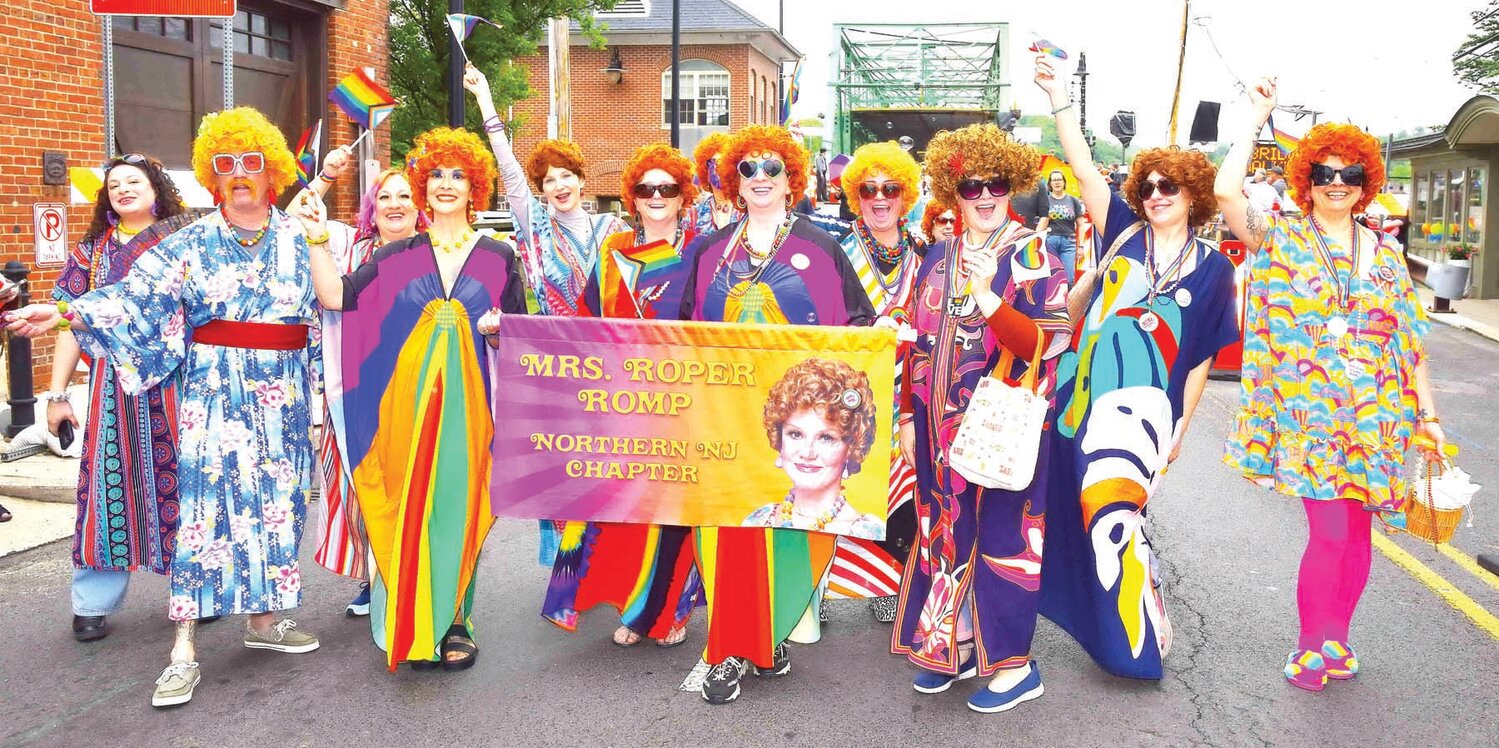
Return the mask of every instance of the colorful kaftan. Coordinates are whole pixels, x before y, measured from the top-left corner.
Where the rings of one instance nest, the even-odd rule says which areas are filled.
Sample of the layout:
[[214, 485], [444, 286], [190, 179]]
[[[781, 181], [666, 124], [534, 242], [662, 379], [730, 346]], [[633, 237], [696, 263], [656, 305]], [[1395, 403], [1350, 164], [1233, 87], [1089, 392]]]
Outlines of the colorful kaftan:
[[604, 238], [629, 228], [619, 217], [609, 214], [588, 216], [588, 230], [583, 235], [570, 231], [563, 222], [555, 218], [547, 204], [539, 198], [531, 197], [523, 203], [510, 202], [517, 212], [526, 211], [523, 219], [518, 222], [516, 234], [525, 266], [527, 281], [533, 290], [541, 315], [578, 316], [579, 302], [590, 277], [596, 273], [600, 258], [600, 248]]
[[371, 625], [392, 671], [402, 661], [436, 660], [439, 641], [461, 611], [465, 622], [471, 609], [478, 555], [493, 521], [488, 499], [492, 433], [490, 347], [476, 329], [479, 318], [493, 307], [514, 315], [526, 312], [516, 256], [509, 245], [484, 237], [479, 238], [449, 291], [444, 288], [430, 238], [423, 234], [384, 246], [344, 280], [339, 389], [327, 391], [365, 524], [378, 577], [372, 587]]
[[[177, 478], [177, 406], [174, 375], [138, 395], [125, 394], [118, 380], [114, 363], [107, 356], [89, 360], [88, 404], [77, 490], [77, 513], [73, 545], [73, 562], [76, 568], [115, 571], [147, 570], [166, 575], [172, 557], [179, 510]], [[92, 241], [79, 243], [70, 254], [54, 289], [53, 299], [71, 303], [84, 294], [107, 283], [106, 279], [129, 271], [114, 228]]]
[[191, 330], [214, 320], [305, 325], [314, 323], [316, 313], [306, 245], [298, 222], [272, 207], [266, 236], [251, 248], [242, 247], [219, 211], [198, 220], [141, 254], [123, 280], [80, 296], [72, 306], [87, 329], [74, 329], [86, 352], [113, 360], [122, 390], [135, 395], [181, 372], [178, 396], [180, 521], [170, 575], [169, 618], [180, 621], [220, 615], [264, 613], [298, 607], [301, 581], [297, 552], [303, 527], [313, 459], [311, 440], [309, 350], [261, 350], [190, 342]]
[[[918, 536], [905, 568], [891, 650], [930, 671], [955, 674], [959, 666], [959, 643], [974, 638], [980, 675], [1027, 663], [1035, 625], [1046, 508], [1047, 471], [1052, 433], [1045, 429], [1038, 447], [1037, 472], [1030, 486], [1018, 492], [983, 488], [970, 484], [948, 465], [947, 456], [978, 381], [995, 370], [1002, 351], [995, 334], [970, 294], [957, 287], [950, 270], [959, 262], [960, 239], [932, 246], [917, 275], [912, 323], [919, 336], [911, 351], [910, 390], [916, 428]], [[1009, 307], [1035, 322], [1050, 340], [1037, 377], [1038, 392], [1051, 397], [1057, 357], [1071, 343], [1065, 303], [1067, 282], [1059, 260], [1045, 251], [1041, 239], [1012, 220], [990, 238], [1000, 246], [998, 269], [990, 287]], [[1016, 351], [1013, 370], [993, 373], [1017, 381], [1035, 351]]]
[[[1152, 300], [1146, 253], [1147, 232], [1142, 230], [1123, 245], [1094, 292], [1074, 351], [1064, 354], [1059, 365], [1047, 532], [1042, 575], [1041, 612], [1073, 636], [1103, 668], [1116, 675], [1152, 679], [1162, 678], [1161, 654], [1169, 645], [1164, 602], [1155, 555], [1144, 529], [1147, 502], [1160, 485], [1170, 453], [1182, 435], [1185, 387], [1189, 374], [1239, 337], [1232, 262], [1201, 241], [1188, 248], [1187, 274], [1159, 278]], [[1126, 202], [1114, 193], [1105, 225], [1105, 247], [1137, 220]]]
[[[334, 403], [324, 396], [322, 427], [318, 447], [318, 459], [321, 494], [315, 562], [334, 573], [359, 579], [369, 579], [368, 560], [369, 545], [358, 503], [351, 489], [351, 479], [338, 447], [338, 431], [331, 425], [339, 418], [330, 413]], [[376, 247], [375, 238], [356, 240], [354, 228], [337, 222], [328, 222], [330, 240], [327, 246], [339, 271], [345, 274], [351, 273], [370, 259]], [[321, 316], [325, 388], [330, 381], [341, 390], [341, 366], [342, 314], [324, 311]]]
[[[898, 588], [902, 569], [901, 560], [907, 556], [916, 532], [915, 495], [916, 469], [906, 461], [899, 448], [899, 427], [893, 424], [885, 541], [875, 542], [847, 536], [839, 538], [838, 560], [834, 564], [828, 597], [884, 596], [885, 590]], [[873, 239], [860, 218], [854, 229], [842, 242], [842, 246], [878, 316], [890, 318], [908, 327], [916, 273], [926, 249], [902, 224], [900, 232], [908, 248], [896, 263], [888, 263], [877, 256], [869, 244]], [[891, 404], [892, 423], [898, 420], [901, 380], [911, 343], [902, 341], [898, 344], [895, 365], [895, 384], [896, 402]]]
[[[795, 218], [782, 244], [762, 266], [753, 267], [739, 241], [744, 221], [698, 241], [688, 253], [694, 263], [684, 293], [681, 318], [700, 321], [845, 326], [863, 326], [873, 323], [874, 312], [849, 261], [834, 239], [807, 221]], [[694, 527], [693, 542], [709, 605], [709, 630], [705, 661], [716, 664], [732, 656], [747, 658], [759, 666], [770, 667], [775, 646], [786, 639], [806, 613], [831, 562], [836, 535], [788, 529]], [[784, 487], [768, 487], [767, 499], [781, 499]]]
[[[575, 630], [581, 612], [603, 603], [620, 610], [622, 624], [640, 635], [660, 639], [687, 623], [693, 609], [700, 600], [701, 585], [689, 544], [690, 528], [644, 524], [565, 522], [542, 610], [543, 617], [570, 631]], [[683, 287], [690, 265], [682, 259], [682, 250], [696, 235], [689, 228], [675, 245], [664, 240], [639, 245], [634, 231], [614, 233], [604, 241], [597, 270], [590, 279], [579, 307], [583, 312], [611, 318], [650, 319], [674, 319], [680, 308]]]
[[1410, 280], [1401, 247], [1386, 234], [1359, 227], [1361, 261], [1352, 269], [1345, 238], [1328, 239], [1338, 278], [1350, 278], [1350, 309], [1340, 309], [1336, 281], [1317, 259], [1317, 239], [1309, 220], [1276, 217], [1251, 263], [1247, 298], [1241, 404], [1235, 431], [1228, 440], [1225, 461], [1252, 479], [1286, 495], [1317, 500], [1353, 499], [1391, 525], [1404, 526], [1405, 456], [1415, 425], [1415, 368], [1426, 356], [1421, 340], [1430, 328]]

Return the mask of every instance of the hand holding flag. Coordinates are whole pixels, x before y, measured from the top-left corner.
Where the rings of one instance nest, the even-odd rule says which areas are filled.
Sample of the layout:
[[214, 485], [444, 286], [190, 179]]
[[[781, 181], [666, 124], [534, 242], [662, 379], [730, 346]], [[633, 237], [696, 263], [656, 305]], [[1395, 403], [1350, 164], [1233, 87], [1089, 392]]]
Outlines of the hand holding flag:
[[1048, 56], [1061, 60], [1069, 59], [1067, 53], [1054, 43], [1048, 40], [1037, 38], [1029, 48], [1029, 51]]
[[452, 33], [457, 40], [460, 51], [464, 58], [465, 63], [469, 62], [463, 44], [480, 22], [489, 25], [499, 30], [504, 30], [501, 25], [478, 16], [454, 13], [446, 16], [448, 24]]

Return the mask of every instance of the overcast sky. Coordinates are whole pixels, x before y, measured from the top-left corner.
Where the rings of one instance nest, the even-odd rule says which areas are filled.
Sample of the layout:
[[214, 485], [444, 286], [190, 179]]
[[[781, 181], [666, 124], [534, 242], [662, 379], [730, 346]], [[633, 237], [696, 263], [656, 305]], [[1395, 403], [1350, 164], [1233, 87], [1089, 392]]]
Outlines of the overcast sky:
[[[1379, 134], [1448, 122], [1455, 110], [1475, 92], [1460, 85], [1451, 73], [1450, 55], [1472, 29], [1468, 12], [1487, 4], [1484, 0], [1423, 0], [1413, 3], [1326, 0], [1192, 0], [1191, 12], [1208, 30], [1194, 23], [1189, 30], [1178, 139], [1185, 140], [1198, 100], [1223, 101], [1221, 138], [1232, 138], [1248, 114], [1232, 75], [1250, 85], [1260, 74], [1278, 76], [1281, 102], [1324, 111], [1323, 119], [1350, 121]], [[797, 119], [832, 111], [829, 83], [835, 24], [937, 22], [1009, 22], [1011, 38], [1011, 83], [1025, 114], [1045, 114], [1050, 110], [1044, 95], [1032, 82], [1033, 54], [1026, 51], [1035, 34], [1050, 40], [1070, 53], [1065, 69], [1072, 72], [1078, 52], [1088, 52], [1090, 128], [1106, 136], [1108, 116], [1118, 109], [1134, 109], [1138, 120], [1137, 145], [1165, 143], [1178, 56], [1182, 7], [1180, 0], [1063, 0], [987, 3], [970, 0], [858, 0], [854, 2], [813, 2], [793, 0], [786, 5], [785, 29], [788, 40], [805, 54], [801, 99], [792, 112]], [[733, 0], [775, 28], [780, 0]], [[1300, 136], [1312, 121], [1297, 121], [1278, 116], [1278, 127]], [[1221, 61], [1209, 43], [1208, 31], [1222, 53]], [[1400, 9], [1395, 14], [1375, 10], [1386, 7]]]

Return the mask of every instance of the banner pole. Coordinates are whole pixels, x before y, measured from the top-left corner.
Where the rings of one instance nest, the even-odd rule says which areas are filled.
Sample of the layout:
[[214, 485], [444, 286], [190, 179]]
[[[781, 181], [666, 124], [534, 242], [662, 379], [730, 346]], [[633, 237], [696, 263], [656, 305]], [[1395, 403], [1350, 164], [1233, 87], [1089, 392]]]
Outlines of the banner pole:
[[113, 158], [115, 151], [116, 130], [115, 111], [113, 41], [113, 17], [104, 15], [101, 19], [102, 26], [104, 105], [104, 159], [106, 163]]

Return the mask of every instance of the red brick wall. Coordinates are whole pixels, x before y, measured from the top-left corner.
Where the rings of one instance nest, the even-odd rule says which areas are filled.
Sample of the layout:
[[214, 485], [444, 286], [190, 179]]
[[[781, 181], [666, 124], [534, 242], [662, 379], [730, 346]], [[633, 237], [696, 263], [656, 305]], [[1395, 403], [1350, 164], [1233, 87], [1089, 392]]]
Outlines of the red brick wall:
[[[332, 13], [327, 27], [328, 49], [328, 79], [324, 88], [330, 91], [345, 76], [358, 67], [373, 67], [376, 72], [375, 80], [388, 83], [388, 29], [389, 23], [388, 0], [349, 0], [344, 11]], [[331, 104], [326, 104], [325, 129], [328, 133], [328, 148], [350, 143], [357, 137], [357, 128]], [[352, 217], [357, 210], [356, 179], [348, 173], [330, 193], [332, 214], [343, 219]], [[371, 136], [375, 144], [375, 157], [383, 167], [390, 163], [389, 122]]]
[[[670, 68], [670, 46], [618, 46], [625, 73], [620, 84], [609, 83], [602, 69], [607, 67], [613, 48], [602, 50], [576, 45], [570, 48], [572, 139], [581, 146], [587, 165], [587, 196], [618, 194], [620, 174], [631, 152], [643, 144], [670, 141], [670, 129], [662, 126], [662, 73]], [[730, 72], [730, 130], [776, 119], [775, 106], [768, 107], [769, 120], [761, 120], [758, 89], [762, 75], [768, 87], [775, 87], [777, 65], [749, 45], [683, 45], [680, 59], [703, 59], [719, 64]], [[536, 95], [515, 104], [515, 114], [521, 122], [514, 146], [522, 165], [536, 144], [546, 138], [549, 103], [549, 84], [547, 74], [547, 49], [543, 45], [536, 55], [515, 61], [529, 69], [529, 82]]]
[[[53, 0], [5, 0], [0, 3], [0, 29], [5, 29], [7, 54], [0, 56], [0, 196], [0, 264], [16, 259], [29, 267], [35, 264], [31, 206], [38, 202], [71, 203], [70, 187], [42, 185], [42, 151], [63, 151], [70, 166], [96, 166], [104, 160], [104, 135], [101, 24], [82, 0], [60, 3]], [[373, 65], [384, 80], [388, 57], [388, 0], [349, 0], [345, 11], [331, 12], [328, 33], [328, 89], [355, 66]], [[52, 358], [51, 337], [43, 337], [34, 344], [34, 375], [37, 392], [47, 388]], [[32, 300], [49, 299], [59, 268], [33, 268], [30, 278]], [[68, 213], [69, 246], [81, 239], [92, 213], [90, 205], [70, 206]], [[350, 142], [352, 129], [340, 116], [337, 124], [326, 125], [333, 145]], [[338, 206], [353, 206], [353, 178], [338, 186]], [[388, 137], [378, 137], [380, 159], [388, 159]]]

